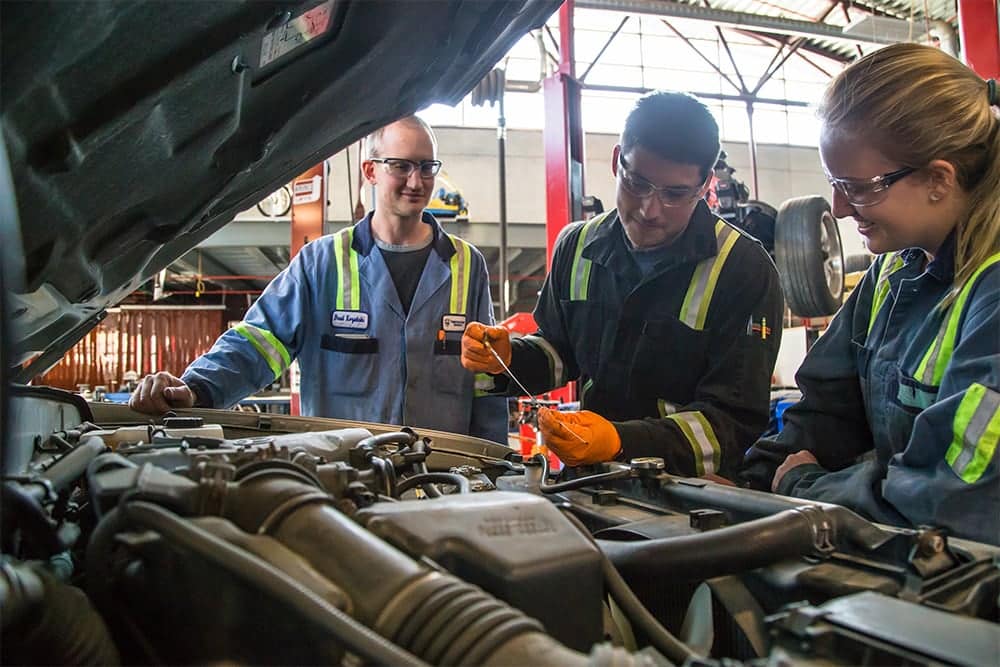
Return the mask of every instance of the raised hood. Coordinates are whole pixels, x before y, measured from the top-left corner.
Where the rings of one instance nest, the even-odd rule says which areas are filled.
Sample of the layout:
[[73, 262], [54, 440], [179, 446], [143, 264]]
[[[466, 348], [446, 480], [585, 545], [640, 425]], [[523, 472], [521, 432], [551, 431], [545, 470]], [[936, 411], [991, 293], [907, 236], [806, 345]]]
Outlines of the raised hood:
[[13, 176], [23, 247], [23, 271], [14, 277], [11, 323], [16, 363], [43, 352], [17, 379], [26, 380], [55, 361], [128, 293], [279, 186], [372, 130], [433, 102], [457, 103], [524, 33], [541, 25], [560, 3], [554, 0], [311, 0], [303, 2], [177, 2], [46, 2], [2, 3], [2, 125]]

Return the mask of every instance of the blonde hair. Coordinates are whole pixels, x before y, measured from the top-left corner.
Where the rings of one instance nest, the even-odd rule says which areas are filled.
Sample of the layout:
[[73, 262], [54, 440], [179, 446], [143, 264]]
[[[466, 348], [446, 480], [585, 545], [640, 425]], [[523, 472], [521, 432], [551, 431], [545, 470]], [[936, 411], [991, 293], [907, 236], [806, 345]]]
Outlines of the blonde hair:
[[968, 207], [956, 226], [955, 271], [952, 289], [942, 303], [945, 307], [952, 302], [963, 284], [988, 257], [1000, 250], [1000, 121], [989, 103], [987, 82], [957, 60], [936, 48], [909, 43], [892, 45], [867, 55], [844, 70], [828, 85], [818, 114], [824, 125], [863, 137], [886, 157], [904, 166], [920, 169], [936, 159], [945, 160], [954, 166], [959, 184], [968, 196]]
[[[367, 136], [365, 140], [365, 153], [366, 159], [380, 157], [381, 143], [385, 131], [393, 122], [376, 130]], [[409, 115], [394, 122], [402, 123], [411, 127], [422, 129], [427, 132], [431, 140], [436, 156], [437, 150], [437, 142], [435, 134], [429, 124], [419, 117], [414, 115]]]

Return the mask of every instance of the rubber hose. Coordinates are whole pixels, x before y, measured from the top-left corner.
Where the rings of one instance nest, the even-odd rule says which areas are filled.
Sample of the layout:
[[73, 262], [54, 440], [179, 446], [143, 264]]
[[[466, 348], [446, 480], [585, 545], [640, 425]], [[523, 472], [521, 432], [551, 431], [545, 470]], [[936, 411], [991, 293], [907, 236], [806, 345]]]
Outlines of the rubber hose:
[[99, 455], [109, 450], [103, 440], [97, 437], [91, 437], [80, 443], [73, 449], [54, 462], [41, 476], [49, 481], [57, 493], [68, 489], [86, 473], [88, 465]]
[[399, 431], [370, 436], [360, 441], [355, 447], [364, 449], [388, 444], [405, 445], [410, 445], [417, 441], [418, 437], [413, 431]]
[[[441, 497], [443, 494], [435, 484], [429, 483], [421, 486], [424, 492], [431, 498]], [[417, 474], [428, 474], [429, 470], [425, 461], [420, 461], [413, 466]]]
[[588, 540], [597, 547], [601, 557], [602, 571], [609, 591], [615, 601], [633, 624], [648, 638], [651, 645], [663, 654], [666, 658], [679, 665], [683, 664], [687, 659], [700, 657], [695, 651], [675, 637], [647, 610], [622, 577], [583, 524], [568, 511], [564, 511], [564, 516], [573, 523]]
[[[4, 629], [0, 663], [5, 664], [39, 664], [116, 665], [120, 663], [118, 651], [103, 620], [81, 590], [58, 581], [46, 572], [19, 565], [4, 568], [4, 574], [13, 586], [8, 590], [30, 592], [28, 599], [4, 601]], [[12, 608], [20, 610], [20, 618], [7, 616]]]
[[398, 495], [401, 495], [407, 491], [417, 486], [423, 486], [432, 482], [447, 484], [458, 487], [460, 494], [471, 493], [471, 486], [469, 480], [465, 477], [456, 473], [436, 472], [427, 472], [413, 475], [401, 481], [396, 488]]
[[[801, 510], [787, 510], [772, 516], [698, 534], [638, 541], [622, 541], [598, 540], [601, 549], [617, 567], [625, 571], [642, 572], [648, 576], [660, 575], [693, 580], [701, 580], [751, 570], [771, 564], [810, 555], [823, 555], [817, 546], [818, 524], [826, 519], [825, 513], [815, 507], [810, 509], [816, 516]], [[826, 520], [827, 526], [832, 526], [832, 522]]]
[[154, 530], [170, 541], [189, 549], [203, 558], [235, 574], [260, 590], [287, 604], [311, 622], [329, 632], [351, 650], [372, 663], [383, 665], [403, 665], [413, 667], [428, 667], [426, 663], [377, 634], [267, 562], [219, 538], [155, 504], [138, 501], [123, 505], [127, 517]]
[[[4, 482], [2, 486], [2, 499], [4, 514], [3, 528], [5, 533], [15, 524], [29, 537], [28, 543], [38, 554], [48, 557], [64, 551], [71, 545], [64, 542], [59, 533], [57, 525], [51, 520], [36, 498], [15, 482]], [[11, 521], [15, 516], [17, 521]]]
[[541, 480], [539, 484], [539, 491], [546, 494], [554, 494], [587, 486], [604, 481], [626, 478], [631, 476], [631, 468], [624, 467], [608, 472], [591, 475], [549, 485], [546, 481], [549, 473], [549, 463], [547, 457], [541, 454], [536, 454], [531, 458], [542, 466]]

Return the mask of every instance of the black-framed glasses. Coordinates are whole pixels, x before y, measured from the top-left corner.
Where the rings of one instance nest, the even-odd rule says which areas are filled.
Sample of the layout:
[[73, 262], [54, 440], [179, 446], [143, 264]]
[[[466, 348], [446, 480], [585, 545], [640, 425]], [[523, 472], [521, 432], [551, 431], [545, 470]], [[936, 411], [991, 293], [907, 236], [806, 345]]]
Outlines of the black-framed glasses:
[[880, 203], [885, 200], [888, 195], [888, 189], [897, 182], [919, 169], [911, 167], [904, 168], [869, 178], [839, 178], [826, 174], [827, 179], [831, 186], [840, 191], [852, 206], [861, 207], [872, 206]]
[[408, 178], [415, 170], [419, 170], [419, 174], [422, 178], [429, 179], [435, 177], [439, 172], [442, 166], [441, 160], [424, 160], [419, 162], [407, 159], [399, 158], [371, 158], [370, 161], [382, 164], [385, 171], [390, 175], [401, 178]]
[[695, 187], [687, 186], [672, 186], [658, 187], [642, 177], [632, 172], [621, 151], [619, 157], [619, 175], [622, 186], [628, 193], [641, 199], [646, 199], [656, 194], [662, 205], [669, 207], [683, 206], [699, 198], [704, 184]]

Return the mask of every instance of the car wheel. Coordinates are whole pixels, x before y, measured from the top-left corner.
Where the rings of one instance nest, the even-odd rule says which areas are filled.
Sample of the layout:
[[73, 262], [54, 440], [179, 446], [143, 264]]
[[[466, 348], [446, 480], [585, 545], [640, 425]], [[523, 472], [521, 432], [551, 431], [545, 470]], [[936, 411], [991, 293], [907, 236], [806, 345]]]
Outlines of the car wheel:
[[867, 271], [873, 260], [873, 256], [869, 254], [857, 254], [846, 257], [844, 267], [845, 273], [862, 272]]
[[844, 288], [844, 263], [839, 229], [828, 202], [822, 196], [807, 196], [788, 200], [782, 204], [778, 212], [775, 233], [775, 258], [786, 300], [792, 312], [799, 317], [821, 317], [831, 315], [841, 306]]

